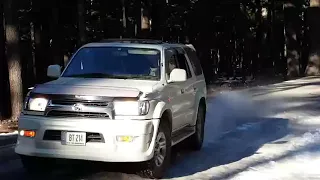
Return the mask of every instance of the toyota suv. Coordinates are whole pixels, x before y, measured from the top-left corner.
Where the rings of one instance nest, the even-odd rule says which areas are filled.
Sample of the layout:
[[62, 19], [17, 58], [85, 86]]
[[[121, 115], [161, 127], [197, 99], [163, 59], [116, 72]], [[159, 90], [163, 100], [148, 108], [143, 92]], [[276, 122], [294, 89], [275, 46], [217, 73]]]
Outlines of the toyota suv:
[[138, 162], [142, 164], [141, 175], [150, 178], [161, 178], [170, 162], [171, 147], [185, 140], [189, 148], [196, 150], [201, 150], [204, 137], [204, 129], [206, 109], [206, 85], [200, 62], [192, 45], [166, 43], [156, 40], [145, 40], [124, 39], [120, 40], [106, 40], [99, 42], [87, 44], [78, 49], [62, 73], [59, 65], [48, 66], [47, 75], [55, 80], [36, 86], [28, 93], [24, 105], [24, 109], [19, 120], [19, 135], [15, 149], [16, 153], [20, 155], [24, 168], [30, 172], [49, 167], [47, 162], [56, 159], [72, 159], [107, 162]]

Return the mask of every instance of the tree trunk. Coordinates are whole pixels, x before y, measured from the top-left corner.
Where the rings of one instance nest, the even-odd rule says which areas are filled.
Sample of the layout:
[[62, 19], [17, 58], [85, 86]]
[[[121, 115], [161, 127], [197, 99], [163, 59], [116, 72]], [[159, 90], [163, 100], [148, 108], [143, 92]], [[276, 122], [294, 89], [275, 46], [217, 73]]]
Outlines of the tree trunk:
[[256, 58], [253, 59], [255, 60], [252, 60], [252, 73], [253, 77], [255, 77], [259, 69], [258, 64], [261, 63], [261, 51], [262, 33], [262, 11], [261, 0], [255, 0], [256, 8], [255, 19], [257, 24], [256, 25], [256, 48], [255, 46], [256, 54]]
[[151, 10], [151, 18], [152, 22], [151, 25], [151, 34], [152, 38], [157, 39], [161, 39], [162, 36], [163, 38], [163, 27], [162, 25], [164, 12], [163, 11], [164, 8], [166, 8], [166, 5], [164, 0], [154, 0], [152, 1]]
[[87, 41], [86, 33], [85, 18], [85, 8], [84, 6], [85, 0], [78, 0], [78, 26], [79, 40], [78, 45], [80, 46], [86, 43]]
[[6, 59], [5, 54], [5, 45], [4, 30], [3, 11], [3, 4], [1, 1], [0, 6], [0, 88], [0, 121], [4, 119], [6, 119], [9, 114], [8, 109], [9, 111], [8, 103], [9, 105], [8, 96], [9, 92], [8, 91], [8, 72]]
[[19, 32], [17, 24], [17, 10], [16, 8], [17, 0], [6, 0], [4, 8], [6, 24], [5, 28], [6, 32], [7, 52], [7, 58], [9, 74], [10, 91], [11, 105], [11, 120], [17, 120], [21, 112], [23, 105], [22, 79], [21, 76], [21, 67], [19, 43]]
[[294, 78], [299, 76], [300, 74], [299, 69], [300, 71], [300, 57], [301, 49], [299, 40], [300, 40], [300, 25], [299, 9], [296, 4], [290, 3], [288, 3], [284, 4], [285, 27], [286, 46], [287, 74], [287, 78]]
[[197, 27], [202, 30], [199, 34], [196, 41], [197, 45], [196, 46], [198, 55], [199, 55], [200, 62], [203, 68], [203, 72], [205, 77], [206, 83], [208, 84], [212, 83], [213, 77], [213, 64], [210, 55], [210, 53], [212, 45], [212, 37], [211, 39], [212, 33], [212, 23], [210, 19], [212, 18], [212, 9], [209, 8], [213, 6], [212, 0], [211, 3], [207, 4], [204, 3], [199, 6], [200, 11], [197, 17], [193, 17], [196, 19], [200, 19], [202, 20], [197, 22]]
[[268, 45], [270, 48], [268, 56], [270, 61], [271, 62], [269, 62], [275, 73], [276, 71], [275, 62], [277, 58], [276, 59], [275, 50], [274, 33], [274, 28], [275, 12], [274, 8], [275, 10], [274, 1], [276, 0], [271, 0], [270, 4], [269, 4], [267, 17], [268, 19], [268, 36], [267, 34]]
[[135, 37], [141, 37], [141, 31], [142, 23], [141, 25], [143, 14], [142, 4], [141, 0], [135, 0], [134, 8], [135, 12]]
[[308, 61], [307, 67], [305, 73], [307, 75], [320, 75], [320, 26], [319, 22], [320, 14], [320, 0], [310, 0], [310, 7], [308, 8], [307, 17], [307, 22], [309, 26], [309, 37], [310, 45]]
[[140, 37], [145, 38], [151, 37], [150, 36], [150, 29], [151, 31], [150, 22], [150, 13], [147, 8], [148, 7], [143, 7], [141, 14], [142, 14], [141, 17], [141, 30]]
[[121, 0], [122, 4], [122, 29], [123, 33], [122, 34], [122, 38], [128, 37], [127, 36], [127, 14], [126, 16], [127, 12], [127, 7], [126, 9], [127, 1], [125, 0]]
[[52, 63], [54, 64], [58, 64], [63, 67], [64, 63], [62, 51], [62, 41], [63, 37], [62, 26], [59, 22], [60, 14], [59, 10], [60, 4], [58, 0], [54, 0], [51, 14], [52, 12], [51, 30], [52, 43], [51, 48], [51, 56], [53, 59]]
[[301, 44], [301, 73], [303, 72], [305, 75], [306, 71], [308, 62], [309, 54], [309, 43], [310, 45], [309, 38], [309, 29], [307, 19], [307, 15], [308, 9], [304, 9], [303, 14], [303, 28], [302, 33], [303, 31], [302, 38], [303, 40]]
[[48, 65], [51, 59], [47, 59], [49, 58], [48, 54], [49, 40], [48, 32], [49, 32], [48, 22], [49, 16], [47, 15], [51, 12], [47, 12], [45, 8], [44, 10], [44, 5], [42, 0], [33, 0], [32, 3], [32, 9], [34, 25], [34, 34], [35, 54], [34, 56], [35, 60], [36, 78], [36, 82], [38, 83], [42, 83], [46, 81], [47, 80], [46, 71]]

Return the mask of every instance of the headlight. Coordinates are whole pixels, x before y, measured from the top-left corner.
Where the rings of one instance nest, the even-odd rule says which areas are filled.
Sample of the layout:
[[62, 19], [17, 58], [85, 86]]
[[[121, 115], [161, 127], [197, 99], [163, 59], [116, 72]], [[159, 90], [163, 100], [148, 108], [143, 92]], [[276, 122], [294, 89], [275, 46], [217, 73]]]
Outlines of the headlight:
[[44, 112], [47, 106], [48, 102], [49, 101], [45, 98], [28, 98], [26, 104], [26, 110], [35, 111]]
[[131, 116], [140, 115], [144, 115], [148, 114], [149, 109], [150, 105], [148, 101], [116, 101], [114, 102], [114, 106], [115, 114], [118, 115], [122, 115], [126, 116], [133, 115]]

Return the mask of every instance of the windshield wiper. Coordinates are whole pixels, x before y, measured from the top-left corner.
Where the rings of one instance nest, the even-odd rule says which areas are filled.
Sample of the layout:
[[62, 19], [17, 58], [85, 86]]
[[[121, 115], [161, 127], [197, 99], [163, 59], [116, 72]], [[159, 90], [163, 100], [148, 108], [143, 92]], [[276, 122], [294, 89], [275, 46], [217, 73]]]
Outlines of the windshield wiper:
[[129, 77], [127, 78], [134, 79], [157, 79], [157, 77], [155, 76], [141, 75], [132, 75]]
[[139, 80], [148, 79], [156, 79], [158, 78], [154, 76], [140, 75], [116, 75], [104, 73], [84, 73], [82, 74], [74, 74], [63, 76], [66, 77], [71, 77], [88, 78], [105, 78], [122, 79], [141, 79]]
[[103, 73], [85, 73], [83, 74], [75, 74], [64, 76], [67, 77], [74, 77], [89, 78], [115, 78], [124, 79], [128, 79], [128, 77], [124, 76], [114, 75]]

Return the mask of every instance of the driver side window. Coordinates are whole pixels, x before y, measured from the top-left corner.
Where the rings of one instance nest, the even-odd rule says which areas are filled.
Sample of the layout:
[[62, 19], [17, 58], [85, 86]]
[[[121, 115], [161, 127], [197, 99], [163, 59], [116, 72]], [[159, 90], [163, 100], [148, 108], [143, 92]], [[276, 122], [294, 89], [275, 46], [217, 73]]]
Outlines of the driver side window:
[[178, 58], [176, 50], [172, 49], [169, 49], [165, 50], [165, 59], [166, 75], [166, 79], [168, 80], [170, 79], [170, 75], [171, 71], [175, 68], [178, 68], [177, 61], [178, 63]]

